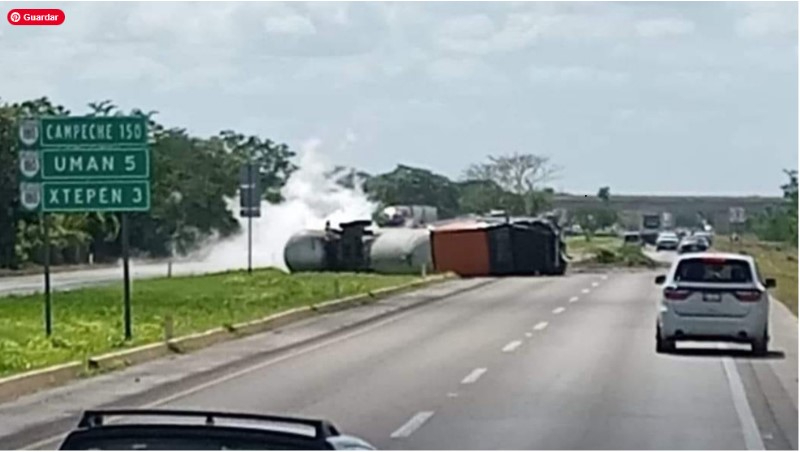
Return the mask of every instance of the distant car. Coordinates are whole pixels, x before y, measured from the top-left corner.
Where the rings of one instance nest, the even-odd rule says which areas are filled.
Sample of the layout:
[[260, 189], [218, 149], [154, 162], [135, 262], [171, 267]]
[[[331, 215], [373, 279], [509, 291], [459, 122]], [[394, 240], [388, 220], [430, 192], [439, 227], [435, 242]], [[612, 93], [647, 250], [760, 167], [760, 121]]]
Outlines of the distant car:
[[713, 246], [713, 234], [709, 232], [703, 231], [697, 231], [692, 234], [692, 237], [702, 238], [706, 240], [710, 246], [708, 247]]
[[660, 353], [674, 351], [676, 342], [681, 340], [704, 341], [717, 341], [749, 343], [754, 354], [765, 355], [768, 349], [769, 296], [767, 290], [776, 286], [775, 279], [762, 280], [755, 261], [750, 255], [705, 252], [684, 254], [678, 257], [673, 264], [668, 275], [659, 275], [654, 281], [663, 288], [656, 328], [656, 351]]
[[657, 251], [666, 250], [674, 250], [678, 248], [679, 240], [678, 236], [674, 233], [670, 232], [664, 232], [659, 234], [656, 240], [655, 246]]
[[703, 238], [699, 238], [695, 239], [691, 238], [687, 238], [679, 243], [678, 249], [678, 253], [681, 254], [697, 252], [703, 252], [708, 250], [709, 248], [708, 242]]
[[630, 245], [641, 246], [643, 243], [641, 236], [638, 232], [627, 232], [623, 234], [623, 245]]
[[[376, 450], [373, 446], [358, 438], [342, 434], [328, 421], [277, 416], [208, 411], [157, 410], [137, 409], [114, 409], [97, 411], [85, 411], [76, 429], [69, 433], [59, 450]], [[124, 417], [112, 424], [107, 422], [108, 417]], [[144, 418], [139, 422], [129, 422], [135, 417]]]

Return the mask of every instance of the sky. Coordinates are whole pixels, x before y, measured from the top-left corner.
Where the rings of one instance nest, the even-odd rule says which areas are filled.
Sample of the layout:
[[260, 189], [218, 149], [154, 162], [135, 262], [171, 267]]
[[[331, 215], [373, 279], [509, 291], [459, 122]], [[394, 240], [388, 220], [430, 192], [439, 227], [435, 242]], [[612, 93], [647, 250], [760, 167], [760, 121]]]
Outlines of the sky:
[[390, 171], [398, 164], [424, 167], [457, 180], [469, 164], [484, 161], [488, 156], [521, 152], [547, 156], [561, 169], [550, 186], [573, 193], [596, 193], [600, 186], [610, 186], [612, 194], [780, 195], [784, 168], [798, 168], [798, 12], [796, 3], [738, 2], [603, 2], [281, 3], [231, 2], [3, 3], [2, 16], [14, 7], [60, 7], [67, 15], [63, 26], [17, 27], [0, 22], [0, 101], [10, 102], [45, 96], [79, 114], [88, 112], [87, 102], [110, 99], [124, 109], [156, 110], [161, 123], [207, 137], [227, 128], [284, 142], [297, 151], [312, 139], [327, 160], [374, 173]]

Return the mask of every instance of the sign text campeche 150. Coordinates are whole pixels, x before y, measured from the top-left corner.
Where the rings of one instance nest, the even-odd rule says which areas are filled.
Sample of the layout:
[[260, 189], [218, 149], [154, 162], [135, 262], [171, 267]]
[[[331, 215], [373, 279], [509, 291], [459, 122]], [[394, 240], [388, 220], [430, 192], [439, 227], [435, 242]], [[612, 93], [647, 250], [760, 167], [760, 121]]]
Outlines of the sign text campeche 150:
[[144, 116], [121, 117], [49, 117], [20, 119], [18, 138], [21, 181], [20, 186], [21, 203], [26, 209], [47, 212], [113, 211], [117, 212], [146, 211], [150, 210], [150, 155], [147, 140], [147, 120]]

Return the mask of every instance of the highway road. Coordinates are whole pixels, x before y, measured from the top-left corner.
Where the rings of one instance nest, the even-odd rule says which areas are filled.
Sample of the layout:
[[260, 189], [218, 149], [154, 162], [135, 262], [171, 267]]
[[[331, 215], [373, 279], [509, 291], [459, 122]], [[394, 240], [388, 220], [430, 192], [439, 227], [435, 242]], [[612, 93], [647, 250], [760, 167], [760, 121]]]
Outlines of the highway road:
[[[72, 290], [84, 287], [113, 284], [122, 284], [123, 272], [121, 263], [116, 267], [101, 267], [94, 269], [84, 269], [51, 273], [51, 285], [54, 290]], [[42, 274], [0, 277], [0, 296], [14, 294], [28, 294], [38, 292], [43, 292], [44, 278]], [[139, 279], [163, 277], [168, 276], [168, 264], [164, 262], [155, 263], [133, 261], [130, 265], [132, 279]], [[182, 275], [199, 274], [230, 269], [206, 262], [175, 262], [172, 267], [172, 275]]]
[[797, 449], [797, 318], [774, 302], [771, 353], [760, 360], [750, 356], [745, 347], [686, 343], [673, 355], [655, 354], [654, 327], [658, 290], [651, 271], [619, 271], [550, 278], [516, 278], [452, 281], [386, 301], [390, 304], [431, 297], [428, 303], [357, 325], [273, 354], [264, 353], [278, 342], [297, 340], [369, 314], [367, 306], [362, 313], [346, 311], [285, 328], [280, 334], [269, 333], [219, 345], [193, 354], [146, 364], [0, 405], [0, 447], [55, 448], [81, 409], [102, 405], [216, 409], [303, 415], [328, 418], [347, 433], [358, 435], [382, 449]]

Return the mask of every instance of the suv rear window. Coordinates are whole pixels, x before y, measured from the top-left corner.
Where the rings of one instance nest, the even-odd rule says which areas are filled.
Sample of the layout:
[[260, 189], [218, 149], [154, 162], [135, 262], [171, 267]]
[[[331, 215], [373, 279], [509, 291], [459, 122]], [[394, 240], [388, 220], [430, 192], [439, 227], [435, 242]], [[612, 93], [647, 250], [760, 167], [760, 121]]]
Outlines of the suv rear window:
[[748, 261], [733, 259], [694, 258], [681, 261], [677, 268], [673, 279], [678, 282], [737, 283], [747, 283], [752, 281], [752, 274]]

